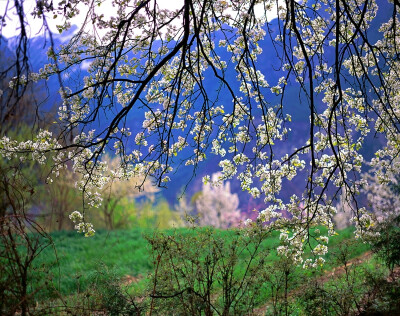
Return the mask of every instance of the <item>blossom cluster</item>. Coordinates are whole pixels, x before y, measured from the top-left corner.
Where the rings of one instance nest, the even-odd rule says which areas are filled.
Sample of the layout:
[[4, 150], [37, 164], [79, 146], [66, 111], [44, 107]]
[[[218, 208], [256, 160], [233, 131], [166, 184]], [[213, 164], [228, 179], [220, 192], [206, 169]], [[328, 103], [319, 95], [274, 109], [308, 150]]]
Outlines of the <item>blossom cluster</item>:
[[82, 214], [78, 211], [73, 211], [69, 216], [70, 219], [76, 224], [75, 227], [78, 233], [84, 233], [85, 238], [86, 237], [90, 237], [94, 235], [95, 231], [93, 228], [93, 226], [91, 223], [87, 223], [82, 220], [84, 220]]

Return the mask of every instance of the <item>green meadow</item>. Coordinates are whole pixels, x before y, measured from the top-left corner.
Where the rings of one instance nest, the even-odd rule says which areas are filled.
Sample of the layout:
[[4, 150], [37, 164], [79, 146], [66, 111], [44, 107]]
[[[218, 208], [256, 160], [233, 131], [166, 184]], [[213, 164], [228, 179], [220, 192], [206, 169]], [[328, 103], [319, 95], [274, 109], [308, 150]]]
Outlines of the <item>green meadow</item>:
[[[195, 230], [188, 228], [171, 229], [156, 232], [149, 229], [141, 229], [137, 228], [132, 230], [98, 231], [93, 237], [87, 238], [73, 231], [64, 231], [51, 233], [54, 247], [48, 247], [38, 256], [36, 264], [49, 267], [48, 273], [52, 278], [54, 286], [64, 295], [72, 294], [78, 291], [84, 291], [88, 281], [96, 271], [105, 267], [113, 270], [118, 277], [125, 278], [133, 277], [139, 286], [143, 286], [146, 281], [148, 274], [154, 270], [154, 264], [151, 252], [151, 248], [146, 238], [150, 238], [156, 233], [160, 233], [168, 235], [189, 235], [198, 234], [198, 230], [208, 230], [212, 228], [199, 228]], [[328, 270], [339, 264], [333, 260], [330, 260], [340, 246], [346, 241], [353, 239], [353, 228], [350, 227], [342, 231], [336, 236], [331, 237], [329, 244], [330, 251], [326, 257], [327, 262], [324, 266], [324, 270]], [[279, 259], [274, 250], [280, 242], [277, 232], [262, 242], [261, 248], [271, 250], [267, 261], [272, 262]], [[234, 238], [235, 230], [222, 230], [212, 229], [216, 235], [225, 239], [227, 244]], [[369, 246], [358, 241], [352, 249], [351, 257], [356, 257], [369, 250]]]

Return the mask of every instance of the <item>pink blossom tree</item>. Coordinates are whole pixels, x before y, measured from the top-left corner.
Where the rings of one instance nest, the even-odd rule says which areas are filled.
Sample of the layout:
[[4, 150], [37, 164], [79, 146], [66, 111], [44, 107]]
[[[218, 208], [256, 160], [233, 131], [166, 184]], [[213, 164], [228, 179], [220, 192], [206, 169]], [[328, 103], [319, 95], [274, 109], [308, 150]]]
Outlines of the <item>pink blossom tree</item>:
[[195, 206], [199, 216], [199, 222], [201, 226], [213, 226], [219, 228], [226, 228], [238, 225], [243, 218], [239, 209], [239, 199], [237, 194], [231, 193], [230, 182], [228, 181], [222, 183], [218, 182], [221, 177], [220, 173], [213, 174], [210, 182], [204, 182], [202, 188], [202, 192], [195, 201]]
[[[364, 174], [365, 183], [363, 191], [367, 194], [367, 199], [371, 209], [375, 214], [378, 224], [392, 219], [400, 214], [400, 195], [396, 192], [396, 188], [400, 185], [398, 176], [396, 174], [391, 168], [387, 168], [386, 164], [381, 164], [373, 167], [369, 173]], [[390, 165], [395, 166], [399, 164], [398, 159], [393, 160]]]

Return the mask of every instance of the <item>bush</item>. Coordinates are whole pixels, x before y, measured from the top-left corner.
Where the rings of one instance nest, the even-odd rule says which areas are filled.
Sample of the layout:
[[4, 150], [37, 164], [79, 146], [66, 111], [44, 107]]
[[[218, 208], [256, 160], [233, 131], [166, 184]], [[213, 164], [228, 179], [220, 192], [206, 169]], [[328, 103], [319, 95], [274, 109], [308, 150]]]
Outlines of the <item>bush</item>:
[[309, 316], [332, 315], [337, 314], [335, 306], [335, 297], [330, 293], [324, 289], [324, 286], [316, 282], [305, 287], [305, 290], [301, 297], [299, 301], [301, 307], [305, 314]]
[[48, 266], [37, 264], [36, 258], [43, 250], [51, 245], [51, 240], [49, 236], [43, 232], [35, 222], [31, 221], [26, 222], [27, 219], [12, 215], [8, 215], [0, 219], [0, 315], [13, 315], [18, 311], [22, 316], [30, 314], [35, 310], [36, 300], [45, 297], [49, 298], [54, 295], [53, 288], [48, 284], [51, 284], [51, 275], [48, 274]]
[[373, 250], [385, 263], [390, 270], [393, 275], [394, 267], [400, 265], [400, 216], [396, 216], [392, 221], [388, 221], [381, 225], [380, 230], [380, 235], [378, 239], [373, 243]]
[[365, 294], [362, 302], [363, 308], [361, 315], [400, 315], [400, 284], [399, 279], [395, 280], [388, 280], [385, 273], [382, 273], [379, 269], [368, 271], [365, 275], [363, 287], [365, 289]]
[[174, 233], [170, 235], [163, 233], [157, 233], [148, 238], [153, 251], [155, 270], [151, 277], [151, 294], [150, 311], [160, 315], [211, 315], [216, 313], [220, 315], [238, 315], [251, 314], [254, 308], [262, 302], [259, 294], [262, 290], [264, 281], [263, 271], [270, 251], [269, 247], [263, 247], [262, 243], [266, 238], [265, 233], [246, 234], [242, 231], [238, 230], [228, 232], [211, 229], [193, 228], [194, 232], [183, 234]]
[[64, 315], [65, 313], [74, 315], [87, 316], [96, 314], [113, 316], [124, 315], [141, 315], [141, 309], [135, 301], [128, 293], [128, 287], [124, 285], [121, 278], [113, 268], [101, 263], [94, 272], [90, 273], [85, 281], [86, 289], [82, 292], [78, 292], [73, 295], [63, 298], [54, 302], [48, 302], [48, 311], [52, 305], [52, 311], [51, 315]]

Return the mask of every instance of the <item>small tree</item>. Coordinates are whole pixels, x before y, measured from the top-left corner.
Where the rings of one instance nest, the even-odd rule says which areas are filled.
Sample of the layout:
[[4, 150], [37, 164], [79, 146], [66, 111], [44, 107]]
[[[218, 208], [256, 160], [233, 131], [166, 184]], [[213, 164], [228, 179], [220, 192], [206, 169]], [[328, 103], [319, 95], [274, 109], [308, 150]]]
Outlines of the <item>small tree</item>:
[[159, 232], [148, 238], [152, 248], [155, 270], [151, 275], [150, 294], [151, 298], [149, 314], [162, 315], [203, 315], [207, 316], [218, 315], [253, 315], [254, 308], [265, 301], [259, 296], [265, 289], [264, 271], [266, 266], [265, 260], [272, 250], [261, 243], [271, 234], [266, 229], [245, 231], [239, 230], [222, 231], [211, 228], [203, 228], [195, 227], [185, 234]]
[[[125, 212], [125, 217], [123, 211], [120, 215], [117, 222], [115, 217], [118, 207], [124, 205], [127, 209], [133, 207], [136, 198], [145, 197], [152, 202], [154, 201], [154, 195], [159, 189], [151, 183], [150, 180], [142, 176], [126, 177], [122, 174], [114, 174], [110, 170], [108, 174], [112, 179], [103, 189], [101, 193], [103, 200], [100, 210], [106, 225], [108, 229], [120, 228], [126, 224], [126, 219], [129, 215], [128, 211]], [[112, 170], [116, 169], [120, 163], [120, 159], [118, 157], [111, 159], [107, 156], [105, 156], [104, 161]]]
[[216, 173], [212, 175], [211, 182], [203, 183], [201, 194], [195, 199], [195, 205], [199, 218], [199, 222], [201, 226], [213, 226], [219, 228], [226, 228], [237, 225], [243, 218], [238, 207], [239, 207], [239, 199], [237, 194], [231, 193], [230, 182], [228, 181], [224, 183], [217, 183], [222, 174]]
[[41, 252], [52, 244], [51, 238], [29, 213], [29, 209], [35, 198], [35, 187], [31, 185], [30, 179], [26, 177], [26, 169], [15, 166], [12, 162], [6, 167], [0, 159], [0, 264], [0, 315], [14, 315], [18, 310], [22, 316], [30, 314], [35, 304], [35, 298], [39, 291], [42, 294], [52, 290], [48, 286], [49, 277], [46, 266], [39, 266], [35, 260]]

